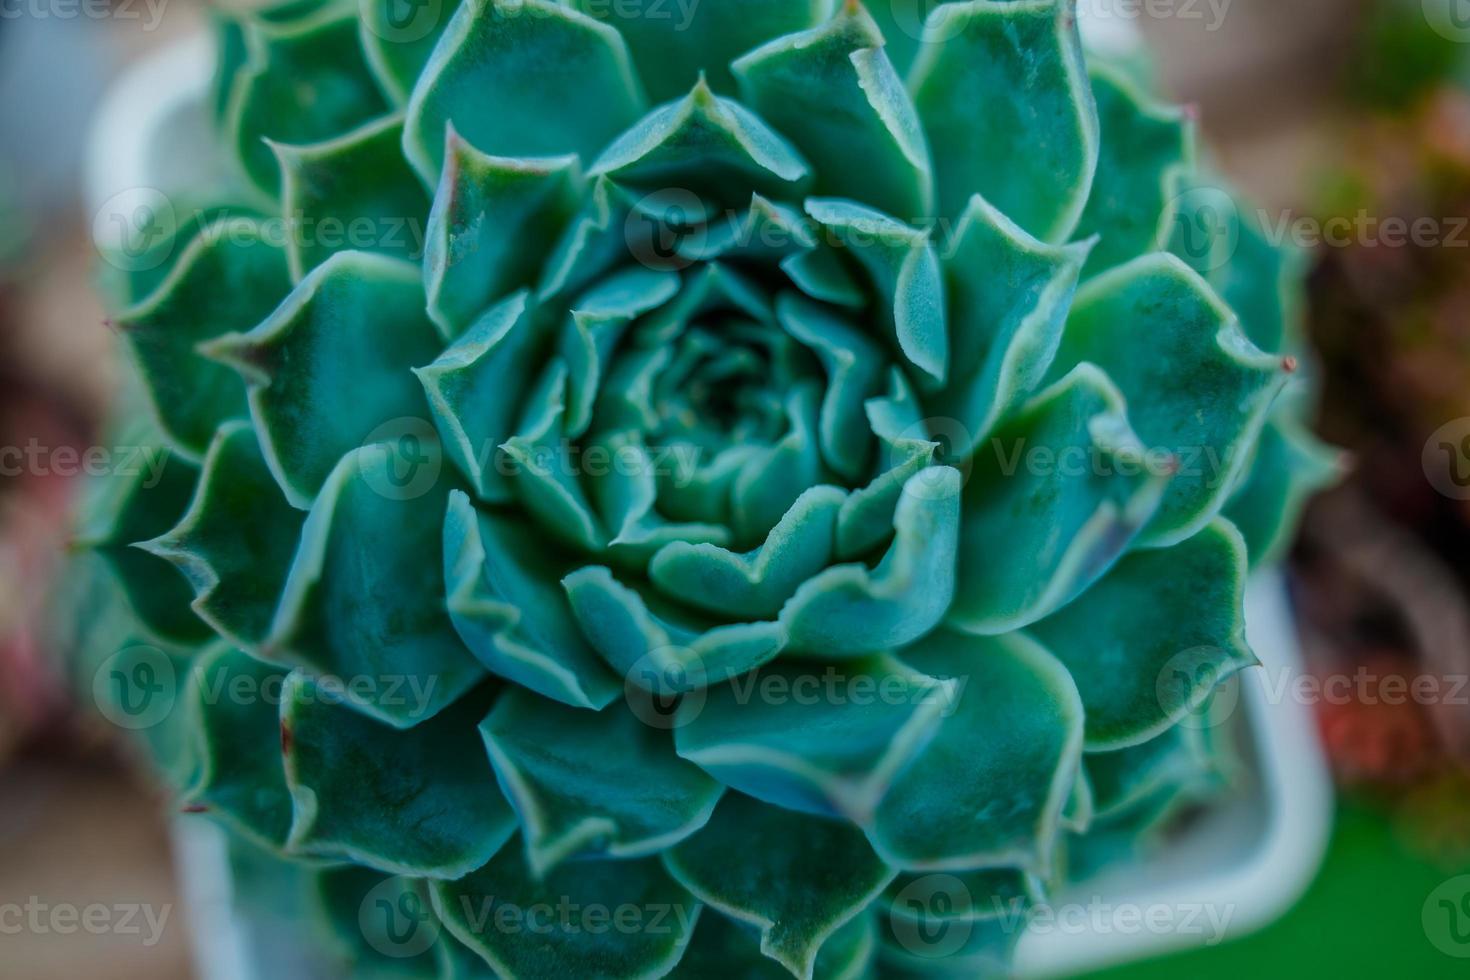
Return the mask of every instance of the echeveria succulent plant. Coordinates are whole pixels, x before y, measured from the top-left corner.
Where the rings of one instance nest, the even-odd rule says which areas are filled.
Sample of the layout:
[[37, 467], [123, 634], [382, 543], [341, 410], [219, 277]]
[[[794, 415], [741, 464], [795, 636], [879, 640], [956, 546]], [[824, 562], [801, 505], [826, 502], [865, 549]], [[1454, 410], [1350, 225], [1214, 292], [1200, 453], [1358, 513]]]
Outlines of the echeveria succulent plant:
[[[134, 626], [110, 620], [98, 698], [146, 732], [185, 800], [270, 850], [311, 862], [360, 971], [530, 977], [839, 976], [1000, 970], [1018, 934], [1011, 910], [1154, 822], [1209, 776], [1213, 729], [1189, 721], [1217, 683], [1253, 660], [1242, 635], [1242, 584], [1249, 562], [1275, 551], [1322, 465], [1286, 389], [1298, 360], [1286, 264], [1197, 177], [1189, 116], [1151, 102], [1122, 74], [1085, 63], [1071, 2], [1038, 0], [885, 6], [777, 0], [706, 0], [692, 4], [468, 0], [457, 8], [300, 1], [223, 22], [217, 116], [240, 176], [130, 266], [131, 304], [117, 316], [169, 452], [162, 470], [109, 480], [83, 534], [118, 571]], [[411, 948], [366, 926], [374, 907], [413, 908], [431, 903], [429, 939]]]

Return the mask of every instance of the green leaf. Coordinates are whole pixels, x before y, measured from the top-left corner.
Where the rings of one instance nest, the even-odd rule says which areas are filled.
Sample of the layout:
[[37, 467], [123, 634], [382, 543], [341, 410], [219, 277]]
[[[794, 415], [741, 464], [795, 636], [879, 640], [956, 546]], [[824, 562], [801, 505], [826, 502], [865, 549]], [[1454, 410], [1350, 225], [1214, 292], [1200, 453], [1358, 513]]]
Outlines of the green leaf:
[[583, 436], [593, 419], [593, 406], [602, 383], [605, 369], [626, 329], [635, 319], [672, 299], [679, 290], [679, 277], [671, 272], [634, 267], [614, 272], [577, 298], [563, 327], [558, 350], [569, 371], [567, 435], [572, 438]]
[[1244, 535], [1252, 567], [1268, 566], [1280, 559], [1290, 544], [1302, 511], [1311, 495], [1336, 483], [1345, 472], [1342, 454], [1318, 440], [1297, 417], [1288, 401], [1289, 391], [1281, 397], [1261, 433], [1251, 464], [1222, 512]]
[[790, 207], [753, 193], [747, 211], [728, 213], [714, 224], [703, 227], [678, 242], [679, 255], [691, 261], [707, 263], [717, 260], [743, 260], [753, 263], [770, 263], [801, 254], [815, 247], [816, 242], [804, 215]]
[[890, 367], [888, 392], [881, 397], [869, 399], [864, 406], [870, 427], [882, 445], [879, 461], [879, 474], [864, 487], [854, 490], [845, 502], [839, 515], [837, 531], [837, 555], [845, 560], [865, 557], [889, 540], [893, 532], [896, 507], [908, 480], [921, 473], [933, 463], [940, 443], [931, 439], [925, 421], [921, 417], [917, 399], [900, 368]]
[[515, 288], [532, 285], [552, 251], [558, 237], [573, 217], [586, 186], [577, 156], [530, 159], [495, 157], [482, 153], [460, 137], [451, 124], [447, 129], [443, 169], [428, 220], [424, 270], [429, 315], [446, 339], [457, 337], [491, 304]]
[[591, 176], [606, 176], [627, 187], [657, 190], [677, 187], [733, 207], [753, 193], [791, 196], [810, 174], [806, 162], [784, 138], [768, 128], [767, 124], [739, 103], [714, 95], [702, 77], [687, 97], [654, 109], [609, 145], [591, 167]]
[[444, 527], [444, 563], [449, 616], [458, 634], [480, 662], [496, 674], [543, 695], [576, 707], [601, 709], [618, 696], [622, 688], [578, 631], [560, 581], [570, 567], [547, 550], [534, 529], [504, 513], [476, 510], [462, 491], [451, 491]]
[[671, 874], [700, 900], [737, 920], [755, 925], [761, 932], [760, 950], [802, 980], [815, 976], [819, 950], [845, 923], [860, 915], [895, 875], [872, 851], [858, 829], [844, 823], [770, 806], [739, 794], [729, 794], [703, 830], [666, 851], [663, 859]]
[[1090, 752], [1084, 756], [1084, 768], [1095, 795], [1098, 819], [1108, 821], [1136, 812], [1159, 794], [1177, 786], [1200, 782], [1211, 770], [1202, 728], [1196, 720], [1187, 719], [1141, 743], [1113, 751]]
[[667, 544], [654, 555], [648, 576], [663, 592], [691, 606], [713, 613], [758, 618], [775, 616], [801, 583], [825, 569], [833, 554], [837, 514], [846, 495], [835, 487], [817, 486], [804, 493], [778, 523], [758, 549], [741, 555], [713, 544], [678, 541]]
[[850, 481], [856, 479], [867, 470], [874, 446], [864, 407], [867, 399], [878, 394], [883, 382], [883, 355], [875, 343], [827, 307], [792, 292], [784, 292], [777, 298], [776, 313], [782, 327], [815, 354], [827, 376], [827, 386], [820, 409], [819, 430], [824, 461], [832, 469]]
[[536, 343], [540, 325], [524, 291], [517, 292], [489, 310], [430, 364], [412, 371], [421, 383], [446, 453], [470, 483], [478, 498], [489, 503], [508, 503], [516, 499], [506, 460], [501, 454], [501, 444], [513, 434], [524, 405], [524, 392], [538, 347]]
[[1076, 779], [1083, 743], [1083, 709], [1076, 688], [1062, 664], [1037, 643], [1023, 636], [985, 637], [941, 631], [898, 653], [906, 663], [930, 676], [948, 679], [956, 692], [933, 738], [898, 776], [877, 810], [868, 835], [879, 854], [890, 864], [907, 869], [936, 870], [1016, 865], [1043, 878], [1048, 876], [1060, 819]]
[[904, 485], [893, 517], [894, 541], [874, 568], [858, 563], [833, 566], [804, 583], [781, 611], [780, 621], [788, 627], [792, 649], [828, 657], [841, 657], [889, 649], [917, 639], [941, 621], [955, 591], [958, 540], [960, 535], [962, 481], [958, 470], [938, 466], [914, 474]]
[[484, 678], [484, 672], [457, 637], [447, 614], [442, 568], [441, 524], [446, 509], [443, 493], [403, 494], [391, 480], [391, 450], [378, 444], [351, 452], [333, 471], [307, 517], [270, 635], [261, 655], [344, 683], [347, 703], [382, 721], [400, 728], [420, 724], [448, 706]]
[[409, 101], [404, 146], [406, 157], [425, 180], [432, 185], [443, 164], [446, 126], [450, 125], [480, 151], [499, 157], [541, 157], [577, 154], [587, 160], [640, 116], [645, 104], [623, 41], [615, 29], [549, 0], [465, 0], [451, 20], [418, 80]]
[[153, 427], [139, 422], [112, 433], [118, 456], [108, 473], [86, 483], [72, 546], [95, 550], [110, 569], [139, 624], [153, 639], [180, 646], [193, 646], [210, 637], [209, 627], [190, 608], [192, 592], [184, 578], [170, 571], [166, 563], [136, 545], [156, 538], [178, 523], [188, 507], [200, 473], [194, 464], [159, 444], [161, 438]]
[[306, 145], [270, 144], [278, 159], [282, 175], [281, 191], [292, 276], [297, 281], [337, 252], [349, 249], [388, 255], [417, 262], [424, 256], [425, 230], [421, 218], [429, 204], [421, 184], [403, 160], [401, 151], [402, 117], [397, 115], [377, 120], [326, 141]]
[[188, 711], [195, 712], [199, 743], [198, 769], [182, 796], [187, 804], [205, 809], [232, 829], [275, 850], [285, 846], [292, 823], [292, 801], [280, 754], [272, 750], [280, 737], [280, 699], [287, 673], [257, 660], [221, 641], [201, 652], [194, 663], [187, 683]]
[[1069, 605], [1033, 626], [1030, 631], [1065, 664], [1075, 680], [1087, 712], [1087, 749], [1094, 751], [1122, 748], [1153, 738], [1197, 706], [1227, 677], [1255, 661], [1244, 639], [1243, 593], [1247, 569], [1245, 543], [1233, 526], [1218, 519], [1190, 538], [1170, 547], [1132, 552]]
[[1083, 361], [1100, 366], [1116, 384], [1127, 401], [1132, 425], [1153, 454], [1173, 454], [1176, 472], [1140, 542], [1161, 547], [1188, 538], [1217, 514], [1242, 473], [1271, 404], [1295, 368], [1295, 361], [1263, 353], [1245, 337], [1236, 318], [1198, 275], [1172, 255], [1156, 252], [1089, 281], [1077, 295], [1052, 372], [1056, 377]]
[[407, 366], [432, 361], [440, 348], [438, 338], [424, 313], [424, 298], [417, 266], [365, 252], [339, 252], [311, 272], [271, 316], [248, 333], [224, 334], [200, 348], [207, 356], [235, 367], [247, 381], [251, 413], [271, 470], [292, 505], [305, 510], [337, 462], [388, 424], [425, 423], [425, 397]]
[[[845, 3], [835, 18], [815, 29], [779, 37], [733, 63], [743, 100], [798, 147], [813, 163], [815, 192], [824, 196], [850, 198], [917, 224], [933, 218], [934, 192], [928, 146], [912, 101], [884, 51], [879, 30], [863, 7]], [[862, 167], [852, 166], [854, 159], [862, 159]]]
[[1043, 380], [1060, 343], [1063, 325], [1091, 242], [1052, 247], [1032, 237], [977, 195], [969, 201], [943, 259], [946, 292], [948, 296], [953, 368], [949, 385], [926, 401], [934, 414], [952, 419], [960, 425], [946, 449], [951, 459], [966, 459], [999, 422], [1035, 390]]
[[289, 144], [310, 144], [329, 140], [390, 111], [360, 45], [357, 13], [330, 3], [301, 19], [274, 22], [257, 18], [245, 21], [245, 40], [248, 58], [233, 86], [226, 116], [226, 132], [250, 179], [259, 190], [273, 197], [280, 187], [280, 170], [266, 140]]
[[586, 639], [620, 677], [656, 694], [682, 693], [745, 674], [775, 657], [786, 645], [786, 633], [777, 622], [720, 624], [618, 582], [606, 567], [588, 566], [562, 579], [573, 611]]
[[332, 964], [344, 975], [365, 980], [439, 980], [438, 960], [447, 944], [420, 881], [404, 876], [389, 877], [368, 868], [347, 866], [319, 869], [311, 877], [310, 897], [326, 938], [326, 945], [341, 962]]
[[194, 457], [202, 455], [221, 422], [247, 415], [245, 389], [229, 370], [200, 356], [197, 346], [218, 336], [251, 329], [270, 314], [292, 287], [285, 251], [266, 237], [263, 226], [247, 218], [228, 218], [207, 227], [189, 244], [173, 271], [149, 298], [116, 316], [114, 323], [121, 329], [145, 383], [157, 420], [172, 444]]
[[[791, 973], [776, 961], [761, 953], [759, 931], [714, 910], [707, 910], [702, 916], [681, 962], [668, 976], [670, 980], [704, 980], [712, 976], [738, 977], [742, 980], [789, 980]], [[876, 945], [876, 931], [872, 916], [858, 915], [836, 930], [821, 946], [813, 975], [816, 980], [859, 980], [870, 975], [871, 962]]]
[[458, 9], [461, 0], [359, 0], [360, 36], [363, 52], [383, 89], [396, 105], [403, 105], [407, 100], [416, 80], [424, 70], [451, 17]]
[[956, 692], [953, 684], [918, 672], [884, 654], [832, 667], [784, 659], [707, 691], [703, 697], [686, 697], [674, 721], [678, 752], [733, 789], [776, 806], [863, 823], [869, 820], [889, 787], [935, 731]]
[[925, 23], [931, 42], [923, 46], [907, 80], [931, 148], [937, 183], [938, 217], [958, 217], [976, 192], [1034, 237], [1054, 244], [1068, 240], [1085, 206], [1098, 158], [1098, 120], [1085, 69], [1073, 0], [1025, 0], [1014, 4], [978, 0], [940, 5]]
[[181, 521], [165, 533], [137, 546], [178, 566], [195, 592], [191, 608], [202, 619], [233, 644], [249, 649], [258, 647], [266, 639], [299, 538], [303, 515], [289, 505], [275, 482], [250, 425], [242, 420], [222, 425], [204, 458], [203, 471], [188, 509]]
[[1101, 134], [1101, 148], [1092, 190], [1076, 232], [1077, 237], [1096, 235], [1099, 241], [1090, 258], [1086, 273], [1089, 277], [1147, 254], [1165, 249], [1175, 229], [1175, 218], [1185, 177], [1194, 170], [1194, 125], [1184, 110], [1151, 102], [1119, 73], [1108, 69], [1093, 69], [1092, 80]]
[[626, 40], [643, 83], [654, 101], [661, 102], [684, 94], [703, 72], [716, 92], [727, 93], [734, 87], [728, 65], [739, 55], [765, 41], [812, 26], [826, 15], [831, 0], [741, 0], [737, 3], [616, 4], [595, 0], [573, 0], [571, 5], [616, 27]]
[[604, 522], [613, 531], [607, 550], [607, 558], [630, 568], [643, 568], [663, 546], [674, 543], [726, 545], [732, 536], [727, 528], [717, 524], [670, 522], [658, 510], [657, 472], [661, 465], [644, 444], [644, 437], [637, 432], [619, 431], [597, 437], [585, 445], [593, 497]]
[[869, 208], [848, 201], [811, 198], [805, 204], [807, 213], [833, 235], [868, 273], [881, 300], [881, 319], [890, 329], [898, 350], [931, 381], [943, 383], [948, 369], [949, 355], [944, 292], [940, 266], [928, 235]]
[[499, 977], [661, 977], [678, 964], [703, 907], [665, 872], [657, 858], [582, 862], [561, 866], [538, 880], [527, 864], [522, 847], [505, 847], [488, 865], [455, 882], [432, 882], [431, 893], [437, 912], [454, 937], [486, 959]]
[[514, 688], [503, 696], [479, 727], [498, 779], [518, 817], [531, 871], [540, 877], [567, 860], [591, 857], [622, 859], [654, 855], [702, 828], [708, 820], [725, 788], [690, 763], [677, 756], [669, 733], [652, 728], [621, 703], [593, 712], [546, 702]]
[[301, 853], [343, 857], [383, 871], [436, 878], [459, 878], [489, 861], [515, 833], [515, 817], [499, 789], [475, 727], [488, 706], [488, 691], [469, 696], [442, 713], [408, 730], [397, 730], [365, 716], [341, 702], [337, 685], [324, 685], [295, 672], [286, 681], [281, 717], [286, 776], [295, 806], [289, 846]]
[[975, 455], [965, 493], [960, 530], [958, 582], [948, 621], [971, 633], [999, 634], [1024, 627], [1067, 603], [1091, 584], [1118, 559], [1155, 512], [1170, 477], [1169, 459], [1151, 461], [1125, 416], [1122, 396], [1108, 378], [1092, 365], [1084, 364], [1038, 395], [1000, 428]]
[[1174, 217], [1174, 232], [1167, 247], [1203, 276], [1240, 319], [1242, 329], [1255, 345], [1265, 351], [1287, 354], [1302, 354], [1304, 346], [1302, 316], [1307, 256], [1289, 245], [1273, 245], [1263, 234], [1259, 224], [1227, 190], [1196, 181], [1178, 199]]

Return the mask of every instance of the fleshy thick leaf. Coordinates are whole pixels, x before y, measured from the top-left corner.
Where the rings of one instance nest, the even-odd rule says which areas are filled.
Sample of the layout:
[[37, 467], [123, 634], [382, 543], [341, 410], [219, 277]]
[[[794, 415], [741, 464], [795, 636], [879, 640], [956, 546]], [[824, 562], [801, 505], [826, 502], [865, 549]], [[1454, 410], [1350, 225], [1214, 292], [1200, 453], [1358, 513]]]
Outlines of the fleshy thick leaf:
[[786, 646], [785, 632], [777, 622], [723, 624], [702, 618], [617, 581], [606, 567], [588, 566], [562, 579], [573, 611], [586, 639], [620, 676], [652, 693], [665, 695], [697, 689], [745, 674], [775, 657]]
[[473, 147], [448, 126], [443, 170], [427, 224], [424, 270], [429, 315], [446, 339], [457, 337], [493, 303], [513, 289], [534, 284], [561, 233], [576, 211], [585, 186], [577, 156], [526, 159], [488, 156]]
[[291, 826], [293, 807], [280, 755], [271, 750], [279, 736], [280, 716], [279, 701], [287, 673], [255, 659], [225, 643], [217, 643], [201, 652], [193, 665], [187, 685], [187, 710], [194, 713], [198, 736], [198, 767], [191, 785], [181, 795], [190, 808], [204, 808], [212, 816], [255, 841], [277, 849], [285, 846]]
[[1158, 511], [1143, 534], [1142, 543], [1158, 547], [1188, 538], [1216, 515], [1236, 485], [1272, 403], [1297, 365], [1293, 359], [1262, 353], [1244, 335], [1237, 320], [1199, 276], [1170, 254], [1158, 253], [1133, 261], [1087, 283], [1078, 293], [1052, 373], [1056, 377], [1083, 361], [1102, 367], [1127, 400], [1130, 423], [1152, 452], [1174, 454], [1177, 468]]
[[883, 382], [883, 356], [873, 341], [825, 306], [789, 292], [777, 297], [777, 317], [783, 328], [815, 354], [827, 375], [827, 386], [820, 409], [819, 430], [824, 461], [831, 468], [849, 480], [856, 479], [867, 470], [873, 448], [873, 439], [866, 420], [864, 407], [867, 399], [878, 394]]
[[960, 533], [958, 582], [948, 620], [973, 633], [997, 634], [1024, 627], [1065, 604], [1090, 585], [1118, 559], [1154, 513], [1174, 468], [1173, 458], [1151, 459], [1129, 426], [1122, 397], [1106, 376], [1090, 365], [1083, 365], [1037, 396], [977, 451], [965, 492]]
[[676, 755], [670, 734], [650, 726], [621, 703], [596, 711], [580, 710], [546, 702], [524, 691], [508, 690], [479, 727], [498, 779], [518, 818], [530, 868], [539, 877], [567, 860], [582, 857], [621, 859], [654, 855], [699, 830], [708, 820], [725, 788], [695, 766]]
[[266, 318], [292, 287], [285, 250], [268, 240], [261, 225], [247, 218], [226, 219], [203, 230], [186, 249], [174, 270], [151, 296], [114, 319], [124, 334], [143, 379], [160, 426], [174, 444], [195, 457], [202, 455], [221, 422], [247, 415], [244, 386], [224, 367], [199, 356], [197, 345], [224, 334], [251, 329]]
[[[337, 969], [356, 980], [445, 980], [438, 967], [444, 941], [421, 881], [407, 876], [387, 876], [370, 868], [341, 866], [318, 869], [309, 878], [308, 898], [312, 900], [312, 924], [322, 926], [310, 936], [315, 942], [323, 932], [326, 947], [336, 958], [322, 969]], [[279, 914], [289, 915], [289, 909], [271, 909]]]
[[957, 693], [932, 740], [899, 775], [877, 811], [868, 836], [880, 855], [892, 865], [908, 869], [936, 870], [1018, 865], [1044, 878], [1048, 874], [1061, 814], [1076, 779], [1083, 744], [1083, 709], [1075, 686], [1060, 662], [1039, 645], [1023, 636], [983, 637], [940, 631], [898, 654], [909, 664], [929, 675], [948, 679]]
[[434, 572], [442, 567], [441, 525], [446, 505], [442, 492], [406, 497], [391, 482], [392, 450], [378, 444], [349, 453], [333, 471], [308, 516], [263, 656], [334, 679], [345, 686], [347, 703], [397, 728], [418, 725], [444, 709], [483, 678], [485, 673], [456, 636], [447, 613], [443, 578]]
[[560, 867], [537, 880], [518, 845], [505, 847], [489, 864], [457, 881], [431, 884], [434, 907], [454, 937], [482, 956], [500, 977], [659, 977], [669, 972], [679, 960], [703, 909], [700, 903], [670, 877], [656, 858], [584, 862]]
[[1053, 244], [1067, 240], [1076, 226], [1087, 199], [1098, 157], [1098, 121], [1085, 70], [1074, 0], [1027, 0], [1011, 3], [977, 0], [939, 5], [925, 22], [932, 41], [922, 48], [907, 80], [934, 157], [939, 217], [959, 216], [976, 192], [1034, 237]]
[[439, 341], [424, 313], [424, 299], [418, 269], [408, 263], [364, 252], [339, 252], [312, 271], [269, 318], [249, 332], [223, 335], [201, 348], [209, 357], [235, 367], [248, 383], [250, 408], [268, 463], [291, 504], [305, 510], [339, 459], [365, 443], [376, 430], [390, 422], [422, 423], [427, 413], [423, 394], [407, 367], [432, 361], [439, 350]]
[[622, 38], [609, 26], [549, 0], [465, 0], [447, 27], [410, 97], [404, 142], [405, 156], [427, 182], [433, 183], [442, 168], [448, 124], [483, 153], [501, 157], [543, 157], [576, 154], [587, 160], [639, 117], [645, 104]]
[[274, 197], [280, 186], [279, 166], [265, 140], [289, 144], [311, 144], [334, 138], [390, 110], [360, 45], [356, 12], [337, 5], [323, 5], [317, 12], [296, 20], [251, 19], [245, 22], [245, 45], [249, 58], [232, 88], [225, 126], [249, 178], [263, 192]]
[[904, 484], [893, 518], [894, 540], [875, 568], [856, 563], [833, 566], [802, 585], [781, 611], [780, 621], [787, 626], [793, 650], [830, 657], [881, 651], [911, 642], [941, 622], [954, 594], [961, 515], [962, 480], [958, 470], [938, 466], [917, 473]]
[[499, 789], [475, 727], [486, 708], [489, 699], [477, 693], [414, 728], [402, 731], [379, 723], [342, 704], [333, 685], [324, 685], [295, 672], [286, 683], [280, 723], [287, 779], [295, 805], [289, 846], [304, 853], [339, 856], [391, 873], [454, 879], [484, 865], [515, 833], [515, 817]]
[[241, 420], [224, 424], [208, 450], [194, 497], [181, 522], [162, 535], [138, 546], [176, 565], [196, 593], [190, 608], [222, 636], [245, 648], [255, 648], [266, 639], [300, 533], [303, 515], [289, 505], [275, 482], [251, 427]]
[[422, 186], [404, 161], [401, 152], [402, 116], [389, 116], [323, 142], [306, 145], [272, 144], [283, 176], [281, 193], [292, 273], [297, 280], [337, 252], [349, 249], [382, 254], [416, 262], [423, 258], [425, 230], [421, 219], [429, 203]]
[[384, 90], [396, 105], [406, 103], [415, 82], [428, 63], [434, 48], [461, 0], [431, 0], [424, 2], [409, 0], [359, 0], [361, 45], [367, 60]]
[[450, 495], [444, 530], [444, 557], [449, 616], [460, 637], [480, 661], [494, 673], [545, 696], [576, 707], [601, 709], [617, 697], [622, 687], [578, 632], [559, 579], [569, 570], [545, 549], [536, 532], [507, 515], [476, 510], [463, 492], [453, 491]]
[[610, 4], [599, 0], [572, 0], [571, 5], [616, 27], [627, 41], [639, 74], [652, 99], [658, 103], [685, 93], [703, 72], [716, 92], [729, 93], [733, 86], [729, 65], [736, 57], [770, 39], [811, 27], [826, 15], [832, 0], [742, 0], [738, 3], [670, 3], [665, 7]]
[[1252, 568], [1269, 565], [1279, 559], [1289, 544], [1303, 508], [1313, 494], [1335, 483], [1343, 474], [1342, 455], [1318, 440], [1296, 416], [1288, 403], [1289, 392], [1282, 395], [1261, 433], [1253, 459], [1241, 483], [1225, 507], [1223, 514], [1237, 526], [1246, 540]]
[[1127, 555], [1077, 599], [1030, 629], [1068, 668], [1080, 690], [1087, 717], [1087, 748], [1091, 751], [1116, 749], [1151, 739], [1201, 703], [1226, 677], [1255, 661], [1244, 639], [1243, 594], [1247, 568], [1245, 543], [1230, 523], [1219, 519], [1190, 538], [1171, 547], [1139, 551]]
[[185, 647], [195, 646], [209, 637], [209, 627], [190, 609], [191, 591], [185, 579], [171, 571], [165, 562], [135, 546], [160, 536], [181, 521], [200, 475], [197, 466], [161, 445], [161, 437], [153, 427], [142, 423], [122, 427], [113, 434], [120, 451], [110, 472], [86, 484], [73, 546], [97, 551], [116, 580], [137, 623], [153, 639]]
[[815, 192], [824, 196], [850, 198], [911, 222], [924, 223], [933, 217], [934, 191], [928, 147], [912, 102], [882, 46], [883, 38], [865, 8], [845, 2], [835, 19], [812, 30], [780, 37], [733, 63], [743, 100], [779, 131], [783, 132], [813, 163]]
[[964, 460], [990, 432], [999, 420], [1033, 392], [1043, 380], [1060, 343], [1063, 326], [1090, 243], [1051, 247], [1029, 235], [977, 195], [970, 200], [944, 258], [944, 276], [948, 296], [953, 368], [949, 385], [928, 401], [934, 413], [957, 421], [960, 427], [946, 448], [951, 458]]
[[685, 603], [711, 613], [759, 618], [775, 616], [801, 583], [823, 570], [831, 559], [835, 541], [836, 517], [846, 496], [835, 487], [819, 486], [804, 493], [776, 526], [759, 549], [741, 555], [709, 543], [672, 542], [655, 553], [649, 569], [650, 579], [665, 593]]
[[871, 850], [859, 829], [843, 823], [768, 805], [739, 794], [729, 794], [703, 830], [665, 852], [664, 863], [679, 882], [714, 909], [759, 928], [761, 952], [783, 964], [799, 980], [813, 980], [821, 948], [846, 922], [861, 914], [895, 874]]
[[919, 673], [885, 655], [832, 668], [786, 660], [709, 690], [704, 698], [685, 699], [676, 718], [675, 738], [679, 753], [734, 789], [779, 807], [844, 818], [861, 824], [868, 821], [894, 779], [931, 737], [957, 693], [953, 684]]
[[1194, 169], [1194, 128], [1185, 110], [1151, 103], [1132, 84], [1114, 71], [1102, 69], [1092, 73], [1092, 88], [1096, 98], [1101, 134], [1101, 151], [1091, 191], [1076, 236], [1096, 235], [1099, 241], [1088, 262], [1088, 277], [1166, 247], [1173, 232], [1183, 179]]
[[492, 503], [509, 503], [516, 498], [500, 445], [514, 433], [523, 405], [524, 391], [538, 351], [536, 311], [522, 290], [490, 309], [430, 364], [413, 370], [421, 383], [446, 454], [466, 478], [480, 500]]
[[949, 345], [942, 274], [937, 256], [927, 234], [871, 209], [845, 200], [811, 199], [806, 202], [807, 214], [826, 228], [867, 271], [882, 302], [880, 316], [891, 329], [898, 350], [932, 382], [941, 383], [946, 379], [949, 362]]
[[590, 169], [592, 176], [607, 176], [621, 185], [653, 191], [676, 187], [733, 207], [753, 193], [791, 196], [810, 173], [807, 164], [790, 144], [740, 103], [714, 95], [702, 78], [688, 96], [655, 109], [608, 146]]
[[[715, 909], [708, 909], [702, 916], [680, 964], [668, 976], [670, 980], [704, 980], [712, 976], [740, 977], [744, 980], [790, 980], [792, 973], [776, 961], [761, 953], [759, 930], [734, 920]], [[872, 916], [858, 915], [836, 930], [823, 944], [818, 954], [813, 974], [814, 980], [856, 980], [869, 976], [876, 943], [876, 930]]]

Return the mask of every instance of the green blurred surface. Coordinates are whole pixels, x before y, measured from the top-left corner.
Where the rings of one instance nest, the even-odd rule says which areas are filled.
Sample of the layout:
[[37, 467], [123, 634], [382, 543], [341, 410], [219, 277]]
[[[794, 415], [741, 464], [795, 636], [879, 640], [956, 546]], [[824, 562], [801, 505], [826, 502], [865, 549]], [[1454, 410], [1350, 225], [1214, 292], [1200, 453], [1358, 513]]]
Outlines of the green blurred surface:
[[1301, 901], [1283, 918], [1259, 933], [1212, 948], [1177, 954], [1146, 963], [1135, 963], [1088, 975], [1091, 980], [1188, 980], [1319, 977], [1328, 980], [1379, 978], [1426, 980], [1470, 979], [1470, 880], [1455, 888], [1455, 900], [1467, 905], [1457, 920], [1463, 940], [1456, 947], [1446, 910], [1436, 909], [1437, 938], [1468, 958], [1454, 958], [1434, 946], [1424, 928], [1424, 906], [1432, 893], [1448, 880], [1470, 871], [1470, 864], [1456, 868], [1436, 865], [1408, 848], [1388, 814], [1362, 804], [1345, 802], [1339, 809], [1330, 848], [1321, 872]]

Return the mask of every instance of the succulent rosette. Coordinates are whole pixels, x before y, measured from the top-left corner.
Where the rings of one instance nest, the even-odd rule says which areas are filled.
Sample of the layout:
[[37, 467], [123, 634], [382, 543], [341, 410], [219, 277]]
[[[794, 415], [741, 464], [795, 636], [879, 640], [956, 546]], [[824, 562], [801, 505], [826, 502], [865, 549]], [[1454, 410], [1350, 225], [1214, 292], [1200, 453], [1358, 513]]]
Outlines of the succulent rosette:
[[[706, 0], [693, 6], [468, 0], [456, 9], [307, 1], [222, 20], [216, 114], [238, 176], [130, 268], [117, 324], [141, 376], [168, 466], [103, 484], [81, 535], [117, 573], [132, 644], [110, 629], [95, 687], [111, 715], [169, 693], [143, 729], [184, 800], [269, 850], [305, 861], [359, 973], [532, 977], [967, 975], [1001, 971], [1020, 932], [1006, 915], [1157, 822], [1215, 777], [1218, 730], [1199, 719], [1214, 686], [1254, 660], [1243, 639], [1242, 590], [1249, 564], [1276, 551], [1327, 460], [1305, 431], [1290, 267], [1196, 171], [1190, 117], [1147, 99], [1123, 73], [1085, 62], [1071, 2], [1035, 0], [865, 7], [789, 0]], [[366, 926], [372, 895], [433, 925], [416, 948]]]

